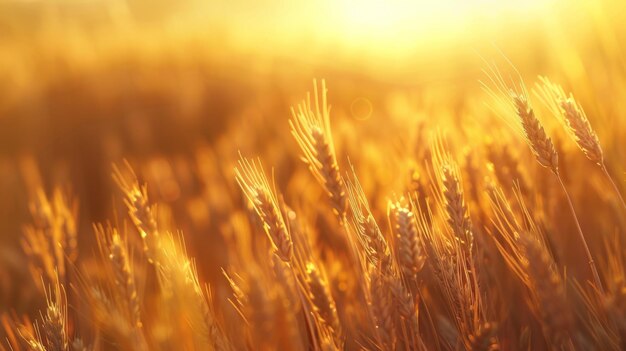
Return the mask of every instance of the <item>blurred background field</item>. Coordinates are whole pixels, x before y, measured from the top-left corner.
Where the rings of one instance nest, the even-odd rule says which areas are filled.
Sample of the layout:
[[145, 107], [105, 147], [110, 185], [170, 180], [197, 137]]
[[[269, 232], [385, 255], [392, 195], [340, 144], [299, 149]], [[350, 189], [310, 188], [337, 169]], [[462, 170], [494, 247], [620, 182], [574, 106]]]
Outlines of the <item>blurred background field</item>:
[[[527, 76], [550, 75], [572, 89], [582, 99], [596, 97], [620, 97], [624, 88], [619, 75], [623, 70], [622, 42], [626, 31], [620, 24], [625, 11], [619, 2], [601, 1], [406, 1], [322, 2], [241, 1], [185, 2], [165, 1], [0, 1], [0, 155], [4, 167], [3, 194], [20, 189], [16, 161], [29, 155], [39, 164], [47, 179], [61, 181], [66, 177], [78, 176], [77, 191], [96, 192], [84, 206], [101, 218], [103, 199], [110, 161], [125, 157], [188, 154], [201, 144], [212, 145], [232, 130], [241, 136], [230, 143], [242, 149], [267, 133], [284, 136], [290, 107], [308, 89], [312, 78], [327, 78], [332, 89], [336, 124], [348, 119], [354, 128], [394, 119], [393, 114], [434, 119], [438, 116], [429, 109], [453, 110], [477, 103], [486, 60], [501, 59], [500, 50]], [[618, 131], [619, 113], [600, 100], [591, 105], [593, 118], [607, 118], [607, 132]], [[5, 198], [3, 214], [24, 207]], [[235, 154], [223, 154], [224, 162], [231, 162]]]
[[[79, 244], [86, 257], [94, 250], [91, 223], [111, 220], [124, 210], [111, 176], [111, 165], [127, 159], [150, 187], [151, 194], [171, 216], [171, 221], [185, 233], [189, 255], [197, 258], [200, 276], [224, 296], [226, 287], [220, 268], [229, 263], [223, 240], [234, 233], [228, 213], [241, 202], [232, 173], [240, 150], [246, 155], [261, 156], [266, 167], [275, 166], [277, 185], [292, 204], [314, 203], [322, 193], [299, 160], [299, 151], [289, 132], [290, 108], [310, 90], [312, 78], [326, 78], [332, 110], [331, 121], [340, 164], [347, 165], [347, 158], [357, 159], [357, 169], [370, 175], [362, 180], [381, 218], [390, 192], [401, 193], [418, 151], [405, 151], [422, 128], [451, 131], [459, 150], [468, 150], [510, 132], [488, 107], [479, 82], [489, 61], [512, 62], [531, 86], [537, 75], [546, 75], [570, 89], [581, 102], [600, 137], [610, 166], [624, 184], [626, 121], [626, 85], [624, 53], [626, 8], [622, 1], [490, 1], [486, 0], [396, 1], [272, 1], [68, 0], [64, 1], [0, 0], [0, 305], [22, 312], [32, 312], [33, 292], [26, 293], [30, 278], [21, 253], [20, 237], [23, 226], [30, 221], [28, 202], [35, 196], [34, 189], [60, 187], [79, 198]], [[576, 150], [553, 120], [544, 119], [560, 148]], [[588, 162], [581, 156], [563, 166], [566, 179], [583, 177], [578, 168]], [[573, 190], [582, 213], [588, 196], [580, 185]], [[542, 171], [533, 169], [528, 171], [531, 182], [540, 182]], [[586, 226], [597, 225], [592, 215], [582, 220]], [[531, 158], [520, 139], [519, 153]]]

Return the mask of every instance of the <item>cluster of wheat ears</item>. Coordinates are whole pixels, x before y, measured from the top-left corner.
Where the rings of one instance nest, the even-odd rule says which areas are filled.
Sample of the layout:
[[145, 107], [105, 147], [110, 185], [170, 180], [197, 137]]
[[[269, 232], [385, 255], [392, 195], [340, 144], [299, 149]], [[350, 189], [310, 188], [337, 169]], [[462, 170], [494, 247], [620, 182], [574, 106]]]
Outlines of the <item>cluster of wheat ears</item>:
[[[595, 165], [588, 172], [597, 172], [606, 187], [606, 220], [614, 232], [602, 233], [579, 223], [587, 210], [581, 202], [574, 201], [560, 167], [558, 149], [532, 106], [530, 95], [521, 81], [507, 81], [491, 66], [483, 85], [494, 109], [526, 142], [544, 171], [538, 173], [543, 180], [529, 178], [516, 154], [503, 142], [494, 141], [458, 157], [444, 131], [435, 131], [422, 144], [423, 153], [402, 194], [386, 194], [387, 208], [370, 205], [366, 186], [351, 160], [343, 170], [339, 161], [351, 159], [335, 148], [331, 131], [331, 112], [324, 81], [291, 110], [289, 126], [302, 160], [327, 197], [326, 203], [288, 204], [270, 169], [243, 149], [234, 171], [238, 196], [231, 209], [221, 242], [206, 240], [206, 245], [223, 245], [229, 264], [219, 268], [226, 292], [214, 293], [215, 282], [200, 279], [194, 257], [188, 256], [183, 234], [157, 215], [159, 205], [149, 197], [149, 186], [139, 181], [128, 162], [113, 167], [113, 179], [121, 191], [132, 227], [94, 223], [92, 232], [79, 235], [77, 202], [59, 190], [48, 195], [42, 190], [31, 203], [32, 222], [24, 228], [22, 244], [32, 276], [45, 304], [39, 315], [28, 317], [5, 311], [1, 319], [6, 337], [1, 348], [9, 350], [292, 350], [327, 350], [350, 349], [385, 350], [626, 350], [626, 284], [620, 235], [625, 233], [626, 206], [618, 182], [606, 166], [601, 144], [580, 103], [558, 85], [541, 77], [532, 92], [535, 99], [562, 124], [582, 152]], [[582, 264], [566, 268], [558, 242], [551, 234], [566, 227], [569, 249], [578, 250]], [[99, 246], [93, 260], [79, 259], [77, 243], [83, 235], [95, 234]], [[532, 190], [541, 181], [558, 185], [551, 193], [552, 204]]]

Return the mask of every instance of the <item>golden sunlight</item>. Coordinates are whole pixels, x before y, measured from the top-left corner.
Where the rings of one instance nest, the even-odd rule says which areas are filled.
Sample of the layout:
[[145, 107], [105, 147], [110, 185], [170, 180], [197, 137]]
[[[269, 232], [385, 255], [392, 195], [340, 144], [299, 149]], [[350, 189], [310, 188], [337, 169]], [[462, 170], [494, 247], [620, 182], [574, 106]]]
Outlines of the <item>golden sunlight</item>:
[[371, 39], [382, 42], [386, 41], [398, 46], [407, 45], [426, 37], [430, 40], [435, 41], [441, 36], [459, 35], [463, 31], [470, 31], [475, 30], [475, 24], [486, 25], [498, 21], [505, 21], [510, 18], [527, 16], [534, 17], [540, 14], [542, 10], [552, 5], [555, 0], [505, 1], [483, 0], [442, 0], [438, 1], [426, 0], [411, 1], [407, 0], [386, 1], [378, 0], [370, 0], [355, 2], [347, 0], [334, 1], [331, 6], [336, 8], [329, 15], [332, 24], [338, 27], [339, 34], [344, 33], [347, 40], [358, 40], [362, 41]]
[[219, 351], [369, 351], [626, 350], [626, 89], [626, 10], [622, 0], [385, 0], [227, 0], [0, 0], [0, 351], [200, 350]]

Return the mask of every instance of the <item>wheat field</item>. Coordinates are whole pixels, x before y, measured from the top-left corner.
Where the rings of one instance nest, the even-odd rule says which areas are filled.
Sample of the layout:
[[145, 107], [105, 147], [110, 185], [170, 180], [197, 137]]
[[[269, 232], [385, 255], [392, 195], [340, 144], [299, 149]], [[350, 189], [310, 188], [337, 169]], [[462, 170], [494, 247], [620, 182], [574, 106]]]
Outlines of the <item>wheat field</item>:
[[394, 1], [246, 2], [103, 0], [30, 1], [0, 0], [0, 350], [474, 350], [626, 350], [626, 50], [625, 6], [619, 1], [531, 1], [502, 4], [486, 0]]

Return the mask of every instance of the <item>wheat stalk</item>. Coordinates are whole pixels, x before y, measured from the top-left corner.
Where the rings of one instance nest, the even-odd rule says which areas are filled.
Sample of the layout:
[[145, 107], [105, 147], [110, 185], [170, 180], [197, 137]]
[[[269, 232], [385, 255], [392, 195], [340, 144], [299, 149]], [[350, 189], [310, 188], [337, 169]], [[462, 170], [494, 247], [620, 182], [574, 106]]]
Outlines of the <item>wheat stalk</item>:
[[275, 193], [263, 171], [260, 161], [256, 162], [240, 157], [239, 166], [235, 168], [236, 180], [245, 196], [252, 204], [256, 212], [263, 222], [263, 228], [276, 249], [279, 256], [283, 261], [290, 262], [293, 255], [293, 244], [277, 200]]
[[126, 316], [128, 323], [136, 331], [137, 343], [136, 347], [142, 349], [146, 348], [145, 341], [142, 330], [143, 324], [141, 320], [141, 304], [137, 289], [131, 260], [129, 256], [126, 242], [115, 228], [110, 227], [106, 229], [101, 225], [94, 225], [94, 230], [105, 259], [109, 262], [113, 272], [113, 278], [116, 289], [122, 297], [124, 307], [126, 310]]
[[529, 188], [526, 179], [520, 170], [519, 161], [515, 155], [511, 151], [508, 144], [496, 144], [492, 142], [487, 144], [487, 157], [492, 166], [492, 170], [501, 186], [506, 189], [509, 190], [517, 186], [519, 186], [523, 193], [527, 193]]
[[[353, 180], [348, 180], [347, 187], [352, 215], [353, 227], [361, 246], [365, 252], [365, 258], [368, 263], [376, 267], [381, 267], [382, 270], [388, 272], [392, 269], [392, 263], [391, 250], [370, 209], [368, 201], [356, 175], [354, 175]], [[367, 263], [363, 266], [367, 267]]]
[[136, 327], [141, 327], [140, 306], [138, 295], [136, 290], [134, 277], [133, 277], [127, 252], [125, 247], [119, 234], [114, 232], [111, 238], [111, 242], [109, 248], [110, 253], [109, 258], [111, 261], [115, 271], [116, 284], [122, 288], [126, 296], [130, 311], [131, 319], [133, 323]]
[[390, 290], [396, 305], [399, 315], [407, 321], [415, 323], [416, 307], [412, 295], [404, 285], [401, 280], [397, 277], [391, 276], [392, 277], [387, 277], [387, 281], [390, 287]]
[[432, 176], [437, 183], [437, 192], [436, 205], [439, 216], [429, 225], [426, 220], [427, 214], [423, 214], [417, 218], [418, 227], [427, 248], [428, 255], [433, 264], [434, 272], [452, 315], [462, 342], [466, 349], [471, 349], [473, 341], [472, 337], [480, 334], [480, 327], [488, 323], [490, 319], [483, 304], [483, 294], [479, 285], [476, 260], [474, 258], [474, 235], [468, 207], [464, 198], [460, 172], [450, 153], [445, 140], [441, 134], [436, 134], [432, 144], [433, 156], [431, 160], [434, 172]]
[[567, 301], [564, 282], [556, 271], [549, 255], [543, 245], [526, 233], [525, 235], [520, 235], [519, 241], [525, 256], [523, 264], [527, 271], [530, 281], [532, 292], [538, 301], [539, 313], [544, 322], [546, 329], [545, 333], [546, 337], [554, 339], [554, 342], [561, 343], [566, 342], [569, 337], [573, 322], [570, 308], [566, 304]]
[[581, 150], [590, 160], [599, 165], [603, 164], [603, 152], [596, 133], [592, 128], [584, 111], [581, 105], [574, 100], [573, 95], [567, 96], [562, 87], [552, 82], [545, 77], [539, 77], [539, 83], [537, 83], [537, 88], [536, 95], [539, 96], [555, 116], [565, 125], [567, 130]]
[[538, 163], [545, 167], [550, 169], [553, 173], [558, 175], [558, 155], [550, 137], [548, 137], [541, 122], [536, 118], [534, 111], [530, 106], [527, 98], [523, 95], [513, 93], [512, 99], [517, 110], [517, 114], [520, 119], [528, 143], [536, 158]]
[[337, 336], [341, 335], [341, 327], [335, 303], [330, 293], [326, 279], [321, 274], [313, 263], [309, 262], [306, 266], [306, 280], [309, 290], [309, 297], [313, 305], [315, 311], [325, 324], [329, 326]]
[[370, 302], [372, 311], [374, 315], [374, 319], [376, 323], [377, 334], [382, 346], [387, 349], [391, 349], [395, 343], [395, 328], [393, 320], [393, 307], [390, 292], [386, 287], [384, 274], [374, 267], [370, 273]]
[[[77, 202], [67, 199], [57, 187], [50, 198], [40, 187], [36, 192], [36, 196], [29, 204], [30, 211], [34, 222], [24, 228], [24, 235], [22, 239], [22, 246], [23, 250], [29, 258], [29, 266], [34, 279], [40, 289], [45, 290], [45, 285], [53, 284], [58, 279], [63, 283], [68, 283], [67, 271], [74, 262], [77, 256], [77, 232], [76, 219], [78, 215]], [[45, 279], [41, 280], [42, 274]]]
[[568, 191], [563, 182], [558, 169], [558, 156], [550, 138], [546, 134], [540, 122], [534, 115], [532, 108], [530, 107], [526, 98], [520, 95], [514, 95], [513, 100], [517, 107], [518, 115], [522, 122], [528, 142], [536, 156], [538, 161], [542, 166], [547, 167], [554, 173], [566, 197], [567, 202], [575, 222], [578, 233], [586, 253], [591, 271], [596, 285], [598, 289], [603, 290], [601, 281], [592, 255], [581, 227]]
[[277, 297], [273, 288], [265, 286], [264, 281], [261, 277], [256, 274], [252, 274], [247, 281], [247, 290], [245, 310], [248, 321], [253, 328], [254, 340], [257, 344], [259, 349], [264, 350], [272, 350], [272, 337], [274, 333], [274, 327], [273, 323], [276, 317], [276, 307]]
[[313, 100], [315, 106], [312, 106], [310, 93], [307, 93], [307, 98], [297, 105], [297, 108], [292, 108], [292, 117], [289, 121], [291, 132], [301, 149], [304, 162], [308, 164], [311, 172], [329, 195], [334, 212], [342, 222], [345, 217], [347, 208], [346, 192], [344, 182], [340, 174], [330, 127], [330, 107], [327, 103], [327, 91], [324, 79], [321, 85], [321, 105], [318, 90], [317, 81], [314, 80]]
[[554, 260], [549, 252], [540, 232], [518, 189], [516, 196], [518, 200], [522, 218], [517, 218], [510, 205], [500, 190], [496, 189], [491, 192], [492, 205], [494, 209], [498, 231], [504, 241], [497, 240], [498, 248], [509, 267], [526, 287], [533, 304], [533, 311], [543, 326], [545, 337], [554, 344], [570, 343], [570, 332], [573, 325], [573, 317], [571, 308], [568, 304], [565, 281], [556, 268]]
[[66, 326], [67, 312], [64, 305], [61, 301], [62, 297], [60, 296], [61, 293], [59, 289], [54, 295], [60, 295], [53, 300], [52, 298], [48, 298], [48, 304], [45, 315], [43, 317], [42, 328], [44, 332], [44, 336], [46, 341], [47, 349], [53, 351], [63, 351], [67, 350], [68, 344], [68, 338], [66, 332]]
[[390, 215], [392, 218], [397, 240], [397, 260], [401, 269], [406, 276], [414, 279], [423, 266], [426, 258], [422, 252], [422, 247], [419, 241], [419, 237], [417, 231], [417, 226], [414, 214], [406, 204], [404, 198], [394, 202], [390, 201], [388, 206]]
[[456, 236], [460, 239], [468, 243], [471, 243], [471, 221], [469, 217], [468, 212], [459, 180], [456, 172], [453, 171], [451, 165], [447, 164], [441, 168], [441, 178], [443, 186], [443, 194], [445, 201], [445, 206], [449, 224]]
[[[556, 177], [559, 184], [566, 198], [571, 213], [574, 219], [578, 235], [582, 243], [594, 281], [596, 288], [603, 292], [602, 283], [594, 260], [581, 227], [570, 196], [559, 172], [558, 159], [558, 154], [551, 139], [547, 135], [543, 126], [536, 116], [534, 111], [529, 102], [527, 91], [525, 86], [522, 81], [521, 76], [517, 73], [519, 83], [506, 84], [497, 68], [491, 68], [490, 79], [494, 83], [496, 91], [492, 91], [487, 87], [487, 91], [499, 101], [513, 110], [518, 119], [526, 140], [532, 151], [536, 157], [537, 162], [541, 165], [551, 170]], [[513, 89], [508, 87], [513, 84]]]
[[540, 83], [537, 84], [537, 89], [536, 94], [540, 97], [550, 110], [565, 127], [569, 134], [587, 158], [599, 166], [611, 184], [616, 195], [625, 211], [626, 209], [626, 203], [619, 190], [616, 184], [606, 167], [604, 156], [597, 134], [593, 129], [581, 104], [576, 101], [571, 93], [567, 96], [561, 86], [552, 82], [546, 77], [539, 77]]
[[216, 350], [230, 350], [230, 345], [218, 323], [201, 287], [193, 261], [188, 258], [184, 242], [180, 236], [177, 243], [172, 234], [162, 235], [158, 227], [155, 214], [155, 205], [150, 202], [148, 198], [147, 185], [140, 186], [136, 176], [130, 165], [126, 163], [130, 178], [125, 177], [119, 169], [114, 165], [113, 178], [125, 195], [125, 203], [128, 209], [128, 213], [140, 233], [144, 243], [144, 250], [148, 258], [156, 267], [161, 278], [160, 283], [163, 289], [174, 296], [181, 313], [185, 314], [193, 326], [199, 328], [200, 332], [194, 335], [194, 342], [197, 347], [205, 347], [209, 345]]
[[151, 262], [157, 260], [161, 250], [160, 245], [160, 241], [156, 218], [156, 206], [150, 204], [147, 188], [146, 184], [140, 185], [138, 179], [129, 163], [125, 162], [126, 171], [128, 175], [126, 175], [114, 164], [112, 177], [124, 195], [124, 202], [128, 210], [129, 216], [139, 231], [144, 244], [144, 251]]

